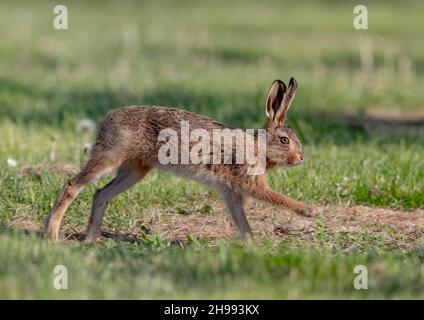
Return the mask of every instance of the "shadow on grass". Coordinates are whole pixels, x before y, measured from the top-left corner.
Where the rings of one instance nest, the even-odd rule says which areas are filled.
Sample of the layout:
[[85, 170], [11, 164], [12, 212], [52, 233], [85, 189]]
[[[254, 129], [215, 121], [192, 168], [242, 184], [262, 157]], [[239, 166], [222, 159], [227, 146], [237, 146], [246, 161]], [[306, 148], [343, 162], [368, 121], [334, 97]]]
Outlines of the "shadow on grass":
[[[100, 244], [108, 240], [111, 240], [117, 243], [139, 245], [148, 248], [157, 248], [162, 246], [185, 247], [189, 247], [206, 241], [209, 239], [194, 239], [188, 238], [185, 240], [177, 239], [173, 239], [163, 242], [157, 237], [149, 232], [147, 234], [139, 233], [141, 234], [129, 233], [115, 233], [104, 231], [102, 231], [102, 239], [97, 243]], [[49, 241], [42, 230], [37, 228], [23, 227], [18, 226], [12, 227], [5, 224], [0, 224], [0, 234], [7, 235], [13, 235], [27, 237], [33, 236], [39, 239]], [[61, 232], [59, 242], [65, 241], [66, 242], [74, 242], [85, 243], [86, 233], [71, 229]]]
[[[18, 105], [5, 101], [0, 109], [0, 119], [9, 119], [24, 126], [37, 125], [62, 126], [66, 123], [74, 122], [79, 118], [91, 118], [99, 121], [109, 112], [118, 107], [128, 105], [162, 105], [178, 107], [209, 116], [233, 127], [250, 128], [259, 128], [263, 126], [265, 119], [263, 108], [264, 93], [262, 91], [228, 94], [209, 92], [194, 92], [180, 85], [165, 85], [160, 88], [135, 95], [124, 89], [119, 90], [106, 88], [102, 89], [43, 90], [32, 86], [0, 78], [0, 87], [17, 101], [22, 100], [26, 102]], [[376, 139], [383, 142], [402, 139], [411, 141], [424, 136], [424, 113], [408, 114], [388, 114], [385, 109], [378, 113], [371, 113], [363, 111], [337, 111], [317, 110], [310, 106], [306, 108], [293, 108], [290, 112], [288, 122], [298, 133], [302, 141], [306, 144], [313, 144], [330, 143], [343, 145], [359, 140]]]

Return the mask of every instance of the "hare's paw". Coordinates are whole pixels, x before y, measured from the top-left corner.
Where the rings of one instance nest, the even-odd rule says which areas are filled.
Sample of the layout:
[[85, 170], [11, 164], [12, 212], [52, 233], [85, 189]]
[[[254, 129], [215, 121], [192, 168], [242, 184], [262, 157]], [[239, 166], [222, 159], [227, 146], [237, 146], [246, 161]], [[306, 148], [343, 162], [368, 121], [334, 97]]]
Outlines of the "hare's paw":
[[294, 211], [297, 211], [295, 212], [302, 215], [306, 217], [315, 217], [321, 214], [323, 211], [322, 207], [310, 205], [303, 205]]
[[103, 237], [100, 233], [98, 234], [91, 234], [89, 232], [84, 240], [85, 243], [90, 243], [94, 244], [97, 243], [102, 242], [103, 238]]
[[45, 222], [45, 227], [44, 225], [43, 233], [46, 238], [51, 240], [55, 242], [59, 240], [59, 226], [55, 221], [49, 220]]

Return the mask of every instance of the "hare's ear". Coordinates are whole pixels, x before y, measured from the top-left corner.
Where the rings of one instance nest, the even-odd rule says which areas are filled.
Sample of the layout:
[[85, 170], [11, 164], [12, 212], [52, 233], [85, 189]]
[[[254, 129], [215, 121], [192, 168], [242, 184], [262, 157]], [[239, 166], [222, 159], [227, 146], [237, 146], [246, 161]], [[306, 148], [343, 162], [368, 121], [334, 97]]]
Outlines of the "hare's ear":
[[289, 85], [281, 103], [280, 107], [277, 111], [275, 117], [276, 121], [280, 124], [284, 124], [287, 112], [289, 109], [292, 101], [293, 101], [297, 87], [297, 83], [293, 76], [290, 80]]
[[272, 84], [269, 91], [266, 102], [266, 113], [269, 119], [268, 122], [271, 125], [278, 125], [278, 121], [276, 117], [278, 111], [284, 98], [286, 90], [286, 85], [280, 80], [275, 80]]

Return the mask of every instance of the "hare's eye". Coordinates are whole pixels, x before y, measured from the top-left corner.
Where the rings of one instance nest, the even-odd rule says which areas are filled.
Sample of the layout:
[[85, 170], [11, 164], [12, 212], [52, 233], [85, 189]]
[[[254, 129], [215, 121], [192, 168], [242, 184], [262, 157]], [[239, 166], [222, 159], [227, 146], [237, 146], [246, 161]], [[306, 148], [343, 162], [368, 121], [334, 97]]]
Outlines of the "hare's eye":
[[280, 138], [281, 143], [285, 144], [289, 144], [289, 138], [288, 138], [284, 136]]

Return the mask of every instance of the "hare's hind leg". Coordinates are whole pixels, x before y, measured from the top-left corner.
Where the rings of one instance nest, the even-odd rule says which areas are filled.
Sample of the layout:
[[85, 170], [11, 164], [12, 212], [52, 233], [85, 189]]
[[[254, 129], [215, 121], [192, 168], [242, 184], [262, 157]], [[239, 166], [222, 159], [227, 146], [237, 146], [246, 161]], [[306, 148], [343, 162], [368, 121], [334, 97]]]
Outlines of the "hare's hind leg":
[[118, 165], [115, 161], [106, 160], [106, 158], [91, 157], [79, 174], [67, 181], [61, 190], [55, 202], [51, 211], [45, 221], [45, 233], [53, 240], [57, 240], [59, 236], [59, 229], [61, 221], [67, 209], [73, 201], [86, 185], [98, 179], [105, 174], [115, 169]]
[[220, 190], [223, 197], [228, 210], [230, 213], [240, 233], [242, 240], [248, 243], [252, 243], [252, 232], [244, 212], [243, 203], [243, 197], [237, 194], [235, 191], [228, 187], [221, 187]]
[[115, 196], [127, 190], [138, 182], [150, 171], [150, 167], [144, 166], [124, 166], [119, 169], [117, 176], [102, 189], [97, 190], [93, 198], [93, 203], [88, 225], [86, 241], [96, 242], [101, 236], [101, 232], [100, 228], [103, 217], [108, 204]]

